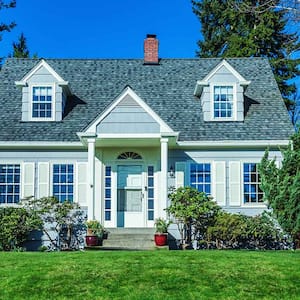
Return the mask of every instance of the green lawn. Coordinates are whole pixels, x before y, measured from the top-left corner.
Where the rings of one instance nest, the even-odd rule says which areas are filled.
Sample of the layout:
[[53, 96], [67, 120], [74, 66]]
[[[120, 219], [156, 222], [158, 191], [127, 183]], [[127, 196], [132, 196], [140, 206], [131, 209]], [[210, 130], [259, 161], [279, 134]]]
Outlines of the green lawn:
[[0, 253], [0, 299], [140, 299], [249, 299], [300, 299], [300, 251], [290, 252], [208, 251], [91, 251], [87, 252], [37, 253], [28, 252], [22, 253]]

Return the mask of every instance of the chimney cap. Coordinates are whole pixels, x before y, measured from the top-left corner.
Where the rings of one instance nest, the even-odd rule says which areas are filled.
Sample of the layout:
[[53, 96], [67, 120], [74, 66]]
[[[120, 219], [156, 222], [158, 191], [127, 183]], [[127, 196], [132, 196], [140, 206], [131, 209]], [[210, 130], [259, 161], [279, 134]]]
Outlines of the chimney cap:
[[149, 38], [155, 38], [158, 36], [155, 34], [147, 34], [146, 37]]

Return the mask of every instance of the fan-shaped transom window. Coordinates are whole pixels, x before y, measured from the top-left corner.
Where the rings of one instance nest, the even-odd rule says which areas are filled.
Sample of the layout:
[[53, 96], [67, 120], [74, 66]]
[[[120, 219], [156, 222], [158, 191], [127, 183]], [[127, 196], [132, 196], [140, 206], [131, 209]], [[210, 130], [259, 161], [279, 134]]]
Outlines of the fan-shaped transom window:
[[135, 160], [140, 159], [142, 159], [141, 155], [137, 154], [139, 153], [131, 152], [125, 152], [121, 153], [118, 157], [118, 159], [126, 160], [129, 159]]

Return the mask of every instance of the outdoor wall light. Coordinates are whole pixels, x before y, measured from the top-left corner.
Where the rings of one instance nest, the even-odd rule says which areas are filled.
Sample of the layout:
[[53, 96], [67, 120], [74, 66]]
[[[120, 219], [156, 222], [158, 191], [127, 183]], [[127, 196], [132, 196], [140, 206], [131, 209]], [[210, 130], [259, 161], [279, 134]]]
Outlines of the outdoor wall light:
[[169, 173], [169, 177], [174, 178], [175, 176], [175, 174], [173, 166], [170, 166]]

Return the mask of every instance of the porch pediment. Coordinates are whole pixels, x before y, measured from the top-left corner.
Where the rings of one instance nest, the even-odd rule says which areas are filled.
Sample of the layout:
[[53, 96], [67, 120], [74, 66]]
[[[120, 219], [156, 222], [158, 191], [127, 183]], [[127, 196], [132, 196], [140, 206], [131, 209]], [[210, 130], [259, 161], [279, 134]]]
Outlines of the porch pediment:
[[99, 137], [104, 137], [108, 135], [137, 135], [143, 134], [147, 135], [152, 134], [169, 133], [174, 134], [174, 132], [130, 87], [126, 87], [123, 91], [104, 112], [99, 115], [85, 131], [85, 133], [95, 133]]

